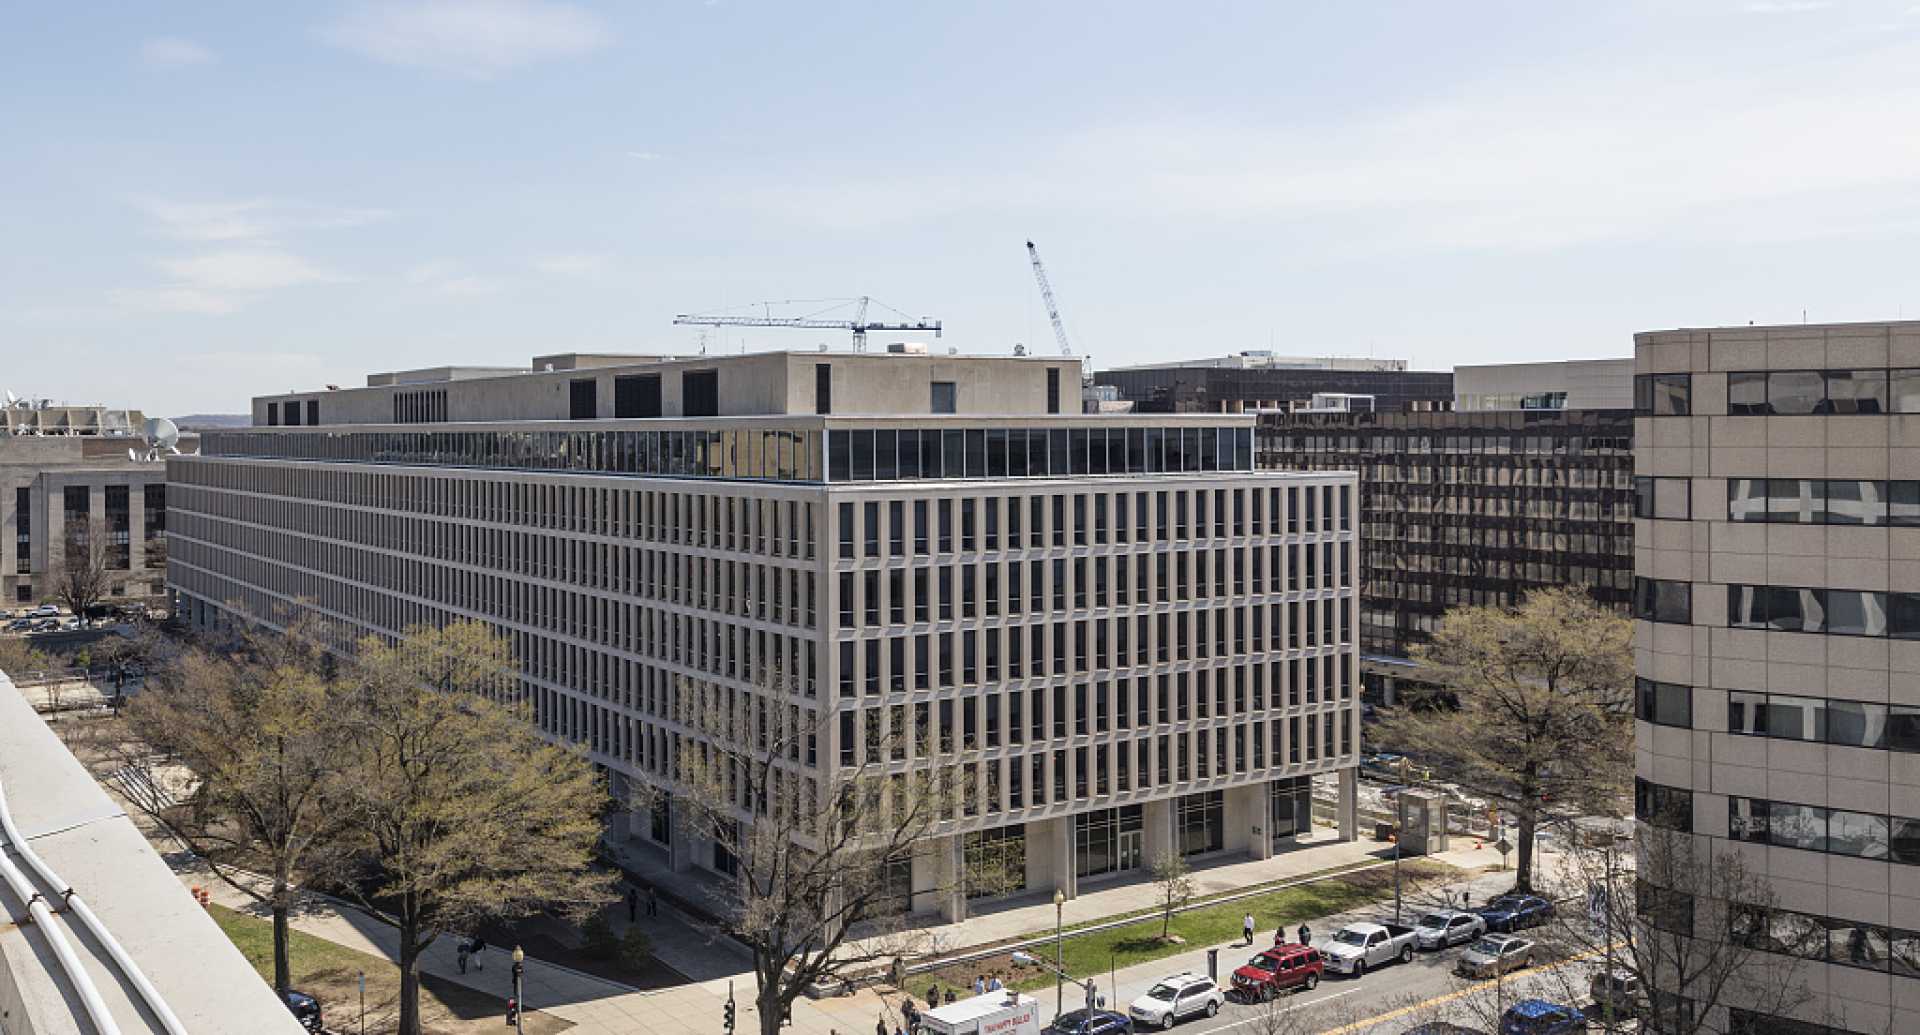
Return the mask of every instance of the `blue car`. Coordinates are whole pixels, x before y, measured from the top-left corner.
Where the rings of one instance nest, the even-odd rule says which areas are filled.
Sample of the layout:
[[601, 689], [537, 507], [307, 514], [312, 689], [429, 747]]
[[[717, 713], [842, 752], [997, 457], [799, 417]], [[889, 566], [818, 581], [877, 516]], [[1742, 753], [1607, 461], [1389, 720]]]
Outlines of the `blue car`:
[[1584, 1014], [1574, 1007], [1536, 999], [1528, 999], [1515, 1004], [1503, 1013], [1500, 1024], [1500, 1035], [1570, 1035], [1586, 1032], [1588, 1027]]
[[1502, 932], [1511, 932], [1545, 923], [1553, 914], [1552, 904], [1539, 896], [1509, 894], [1496, 897], [1475, 912], [1485, 920], [1489, 931]]

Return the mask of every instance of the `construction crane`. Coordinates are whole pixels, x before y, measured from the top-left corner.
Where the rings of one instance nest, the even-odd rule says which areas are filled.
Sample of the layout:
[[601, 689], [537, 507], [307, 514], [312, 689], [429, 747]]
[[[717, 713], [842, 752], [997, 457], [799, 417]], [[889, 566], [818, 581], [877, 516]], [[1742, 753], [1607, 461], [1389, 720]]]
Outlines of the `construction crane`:
[[1042, 261], [1033, 242], [1028, 239], [1026, 246], [1034, 273], [1046, 307], [1062, 355], [1071, 357], [1073, 353]]
[[[760, 308], [761, 314], [756, 316], [725, 312], [710, 314], [679, 314], [673, 320], [673, 324], [719, 327], [764, 327], [842, 329], [851, 331], [854, 352], [865, 352], [868, 331], [896, 333], [931, 333], [937, 338], [941, 335], [942, 321], [930, 318], [913, 318], [883, 303], [877, 303], [867, 296], [849, 299], [788, 300], [758, 303], [743, 308]], [[825, 308], [795, 317], [776, 317], [770, 312], [774, 306], [816, 305], [832, 302]], [[869, 305], [876, 305], [902, 318], [903, 322], [869, 322], [867, 316]], [[833, 314], [850, 306], [854, 306], [850, 319], [836, 318]]]

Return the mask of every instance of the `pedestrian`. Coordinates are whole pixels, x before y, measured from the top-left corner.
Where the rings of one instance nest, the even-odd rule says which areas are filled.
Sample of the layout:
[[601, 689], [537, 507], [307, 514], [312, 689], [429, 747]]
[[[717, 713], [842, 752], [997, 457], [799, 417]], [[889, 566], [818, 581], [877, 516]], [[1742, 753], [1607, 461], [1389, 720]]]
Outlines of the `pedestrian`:
[[634, 887], [629, 886], [626, 902], [629, 924], [634, 923], [637, 919], [638, 897], [637, 891]]
[[1243, 918], [1243, 935], [1245, 943], [1249, 946], [1253, 945], [1255, 930], [1255, 919], [1249, 911]]
[[990, 978], [987, 990], [991, 992], [996, 991], [1000, 991], [1004, 989], [1003, 983], [997, 973]]
[[657, 893], [654, 887], [650, 885], [647, 889], [647, 898], [646, 903], [647, 915], [651, 918], [657, 918], [659, 915], [659, 906]]
[[479, 935], [474, 935], [470, 941], [471, 952], [473, 965], [476, 970], [483, 970], [483, 956], [486, 944]]
[[878, 1017], [876, 1024], [876, 1035], [890, 1035], [888, 1027], [883, 1014]]
[[1303, 946], [1310, 946], [1310, 941], [1311, 931], [1308, 925], [1304, 921], [1299, 926], [1298, 933], [1299, 943]]
[[983, 995], [987, 991], [984, 979], [980, 976], [976, 975], [973, 985], [974, 995]]
[[471, 951], [470, 943], [467, 939], [463, 938], [457, 942], [457, 961], [459, 974], [466, 974]]

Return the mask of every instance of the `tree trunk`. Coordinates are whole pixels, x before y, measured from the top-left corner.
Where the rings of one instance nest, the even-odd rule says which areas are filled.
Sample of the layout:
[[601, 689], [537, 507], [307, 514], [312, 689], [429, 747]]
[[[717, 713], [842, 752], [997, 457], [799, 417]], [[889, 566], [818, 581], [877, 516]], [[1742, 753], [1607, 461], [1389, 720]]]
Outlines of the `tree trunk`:
[[760, 1035], [781, 1035], [785, 1009], [785, 1004], [781, 1002], [781, 991], [776, 985], [768, 984], [759, 991], [756, 1001], [758, 1028]]
[[286, 937], [286, 899], [278, 890], [273, 895], [273, 988], [283, 995], [294, 986], [294, 965], [288, 956], [289, 949]]
[[1522, 893], [1532, 894], [1532, 872], [1534, 841], [1537, 819], [1533, 809], [1521, 809], [1517, 815], [1517, 859], [1514, 891]]
[[403, 911], [400, 921], [400, 935], [398, 951], [401, 984], [400, 989], [398, 1035], [422, 1035], [419, 1001], [420, 987], [419, 958], [421, 951], [417, 936], [417, 923]]

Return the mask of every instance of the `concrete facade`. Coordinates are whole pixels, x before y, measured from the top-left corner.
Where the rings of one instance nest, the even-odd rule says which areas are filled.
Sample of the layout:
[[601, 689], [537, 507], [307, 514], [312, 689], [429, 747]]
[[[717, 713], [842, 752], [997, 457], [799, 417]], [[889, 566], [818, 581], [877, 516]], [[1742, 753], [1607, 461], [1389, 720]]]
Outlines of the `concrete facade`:
[[[649, 783], [671, 794], [670, 755], [691, 734], [670, 719], [670, 700], [688, 690], [740, 694], [765, 716], [822, 731], [816, 748], [791, 764], [793, 778], [824, 789], [851, 772], [949, 766], [965, 789], [901, 882], [912, 910], [964, 916], [969, 871], [1021, 874], [993, 895], [1136, 877], [1162, 853], [1265, 855], [1304, 829], [1308, 780], [1358, 763], [1353, 476], [1255, 472], [1250, 418], [1081, 416], [1049, 413], [1046, 372], [1060, 370], [1063, 408], [1078, 401], [1075, 363], [795, 353], [747, 357], [721, 385], [721, 408], [767, 406], [760, 373], [800, 370], [810, 414], [816, 362], [854, 360], [850, 395], [834, 383], [834, 414], [577, 421], [472, 420], [429, 428], [381, 423], [209, 433], [201, 456], [174, 458], [171, 584], [182, 614], [197, 623], [317, 609], [361, 630], [394, 634], [413, 624], [478, 618], [512, 639], [542, 732], [586, 747], [620, 787]], [[669, 813], [633, 812], [624, 833], [657, 845], [674, 868], [724, 868], [714, 850], [677, 829]], [[926, 417], [910, 388], [949, 376], [980, 378], [959, 386], [960, 415]], [[518, 390], [543, 398], [557, 373], [527, 375]], [[966, 414], [967, 400], [997, 395], [991, 416]], [[499, 398], [503, 415], [524, 412], [521, 399]]]
[[[1795, 959], [1813, 998], [1796, 1015], [1837, 1031], [1886, 1034], [1920, 1031], [1920, 604], [1920, 322], [1659, 331], [1636, 335], [1635, 461], [1642, 516], [1635, 521], [1637, 720], [1636, 772], [1643, 822], [1664, 802], [1692, 836], [1700, 859], [1734, 855], [1767, 881], [1777, 902], [1766, 917], [1748, 917], [1740, 903], [1695, 903], [1695, 910], [1724, 907], [1770, 934], [1756, 939], [1771, 960]], [[1718, 1030], [1785, 1031], [1778, 1021], [1729, 1014], [1708, 1019]]]
[[142, 442], [137, 437], [51, 436], [0, 436], [0, 609], [50, 601], [68, 550], [68, 530], [78, 522], [105, 530], [116, 551], [111, 569], [118, 586], [102, 603], [113, 603], [164, 596], [166, 487], [164, 463], [128, 460], [127, 449]]

